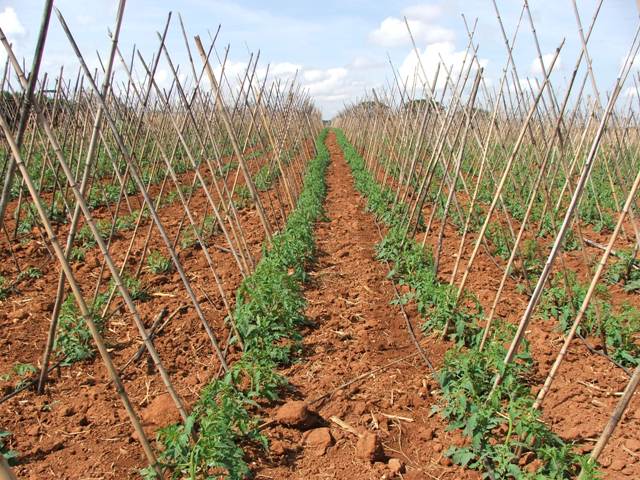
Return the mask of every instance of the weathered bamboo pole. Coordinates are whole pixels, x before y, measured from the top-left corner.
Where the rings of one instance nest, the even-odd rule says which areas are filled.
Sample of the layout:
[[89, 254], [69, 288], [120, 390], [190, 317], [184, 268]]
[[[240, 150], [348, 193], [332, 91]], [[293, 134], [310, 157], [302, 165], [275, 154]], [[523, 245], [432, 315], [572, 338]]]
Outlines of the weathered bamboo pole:
[[[578, 182], [561, 226], [527, 307], [519, 323], [517, 331], [506, 355], [503, 364], [508, 365], [512, 361], [524, 337], [525, 331], [531, 319], [539, 300], [556, 258], [562, 246], [565, 235], [573, 218], [574, 213], [594, 164], [595, 158], [599, 148], [601, 139], [608, 120], [612, 112], [618, 95], [633, 63], [633, 59], [640, 45], [638, 41], [640, 30], [640, 26], [636, 32], [629, 56], [622, 68], [617, 78], [605, 112], [593, 140]], [[497, 374], [490, 396], [500, 384], [502, 380], [502, 374]]]
[[[25, 133], [33, 99], [33, 92], [35, 88], [43, 54], [48, 31], [49, 23], [53, 5], [53, 0], [46, 0], [44, 5], [40, 28], [37, 41], [28, 84], [22, 102], [16, 140], [19, 149], [22, 145], [23, 137]], [[6, 209], [10, 198], [13, 179], [15, 174], [16, 166], [11, 156], [8, 160], [8, 166], [0, 196], [0, 226], [3, 225]]]

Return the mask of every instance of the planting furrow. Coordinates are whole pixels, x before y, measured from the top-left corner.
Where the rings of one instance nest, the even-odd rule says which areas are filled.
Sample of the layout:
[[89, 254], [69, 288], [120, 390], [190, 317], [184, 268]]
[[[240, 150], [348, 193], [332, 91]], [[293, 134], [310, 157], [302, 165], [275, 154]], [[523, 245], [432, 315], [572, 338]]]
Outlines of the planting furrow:
[[[408, 334], [399, 305], [393, 303], [394, 289], [383, 266], [374, 261], [378, 230], [373, 217], [364, 212], [365, 200], [356, 193], [353, 180], [333, 132], [326, 137], [332, 160], [327, 176], [328, 191], [325, 209], [326, 220], [316, 224], [317, 261], [309, 273], [310, 280], [303, 290], [308, 303], [306, 315], [310, 323], [304, 332], [302, 361], [280, 371], [290, 382], [284, 404], [270, 409], [271, 419], [264, 431], [270, 442], [269, 453], [259, 457], [256, 473], [261, 477], [303, 479], [313, 478], [362, 479], [399, 478], [441, 478], [446, 479], [479, 478], [477, 474], [454, 466], [443, 454], [450, 444], [462, 444], [462, 435], [446, 432], [444, 423], [431, 413], [435, 385]], [[422, 345], [437, 364], [443, 359], [444, 344], [428, 340]], [[408, 314], [413, 320], [417, 317], [414, 307], [409, 307]]]

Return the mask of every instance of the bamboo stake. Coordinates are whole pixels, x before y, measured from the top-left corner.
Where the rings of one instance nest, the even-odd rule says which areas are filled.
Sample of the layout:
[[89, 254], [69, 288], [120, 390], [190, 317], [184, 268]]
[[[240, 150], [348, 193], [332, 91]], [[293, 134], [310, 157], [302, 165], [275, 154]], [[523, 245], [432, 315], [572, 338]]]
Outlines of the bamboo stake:
[[[486, 231], [502, 190], [522, 142], [527, 131], [533, 114], [545, 88], [548, 83], [549, 75], [552, 71], [561, 49], [564, 44], [564, 39], [556, 50], [550, 66], [549, 71], [542, 86], [531, 105], [526, 117], [503, 172], [493, 197], [492, 202], [488, 210], [483, 224], [477, 238], [471, 255], [459, 286], [456, 298], [456, 305], [462, 296], [471, 268], [479, 249], [483, 237]], [[447, 334], [451, 322], [448, 320], [445, 326], [444, 334]]]
[[[562, 245], [566, 233], [572, 220], [573, 214], [580, 199], [587, 179], [593, 167], [594, 162], [607, 121], [613, 110], [614, 105], [623, 83], [631, 67], [632, 61], [627, 61], [623, 66], [616, 80], [612, 94], [593, 141], [579, 180], [561, 226], [527, 307], [521, 318], [517, 331], [506, 355], [503, 363], [507, 365], [512, 361], [524, 336], [525, 331], [531, 319], [551, 270], [555, 259]], [[630, 58], [634, 57], [638, 49], [638, 41], [639, 28], [636, 33], [631, 49], [632, 56]], [[497, 374], [490, 397], [502, 381], [502, 374]]]
[[538, 394], [533, 406], [533, 408], [540, 408], [548, 392], [560, 366], [565, 357], [569, 347], [586, 312], [611, 253], [616, 240], [622, 228], [623, 223], [630, 209], [640, 185], [640, 170], [639, 170], [618, 219], [616, 226], [602, 255], [580, 308], [580, 309], [569, 331], [565, 337], [564, 343], [541, 389]]
[[[16, 140], [18, 147], [22, 146], [23, 137], [25, 133], [33, 99], [33, 92], [36, 85], [38, 75], [44, 50], [49, 24], [53, 4], [53, 0], [46, 0], [44, 5], [42, 18], [30, 74], [29, 79], [22, 102]], [[10, 197], [11, 187], [15, 173], [16, 166], [11, 156], [8, 160], [8, 166], [3, 185], [2, 193], [0, 195], [0, 226], [3, 225], [5, 213]]]
[[[141, 180], [137, 169], [133, 163], [133, 157], [125, 145], [109, 112], [105, 110], [105, 115], [120, 150], [125, 154], [131, 176], [142, 194], [147, 205], [151, 216], [170, 254], [172, 261], [191, 300], [195, 310], [208, 335], [215, 353], [224, 369], [228, 368], [217, 341], [206, 319], [195, 294], [169, 239], [162, 223]], [[64, 30], [87, 77], [89, 77], [86, 64], [60, 12], [56, 8], [56, 13]], [[104, 105], [104, 100], [93, 80], [89, 78], [89, 84], [100, 103]], [[109, 267], [117, 284], [120, 279], [120, 276], [114, 265], [108, 259]], [[127, 291], [118, 286], [128, 304], [130, 299]], [[104, 246], [98, 234], [96, 239], [102, 250]], [[85, 217], [91, 226], [90, 215], [87, 210]], [[141, 333], [144, 339], [146, 334], [143, 326]], [[148, 349], [152, 352], [153, 346], [149, 341]], [[110, 258], [105, 254], [105, 260]], [[131, 307], [136, 308], [131, 301]], [[62, 164], [64, 160], [60, 159]]]
[[[590, 459], [592, 463], [597, 461], [626, 410], [640, 382], [640, 365], [638, 365], [633, 374], [625, 389], [622, 397], [621, 397], [608, 422], [600, 436], [590, 455]], [[579, 479], [583, 477], [584, 468], [579, 477]]]
[[[60, 311], [64, 294], [64, 275], [62, 271], [59, 277], [47, 341], [45, 347], [36, 393], [43, 394], [46, 381], [50, 356], [53, 349]], [[80, 195], [85, 196], [90, 174], [95, 156], [99, 131], [102, 119], [102, 107], [100, 107], [94, 121], [91, 137], [85, 161], [85, 166], [80, 186]], [[117, 13], [115, 33], [112, 37], [112, 48], [102, 88], [103, 96], [107, 97], [111, 85], [110, 80], [111, 73], [124, 12], [125, 0], [120, 0]], [[76, 203], [73, 214], [65, 248], [65, 257], [68, 259], [73, 244], [81, 213], [80, 204]]]
[[[122, 402], [139, 439], [149, 463], [162, 479], [162, 473], [137, 415], [131, 403], [98, 329], [85, 302], [78, 284], [53, 231], [36, 190], [20, 155], [19, 147], [15, 142], [9, 127], [2, 113], [0, 113], [0, 126], [11, 149], [16, 166], [23, 178], [46, 231], [57, 258], [66, 276], [82, 315], [90, 331], [109, 374], [113, 381], [118, 395]], [[6, 38], [0, 29], [0, 39], [5, 43]], [[11, 54], [10, 47], [7, 52]]]

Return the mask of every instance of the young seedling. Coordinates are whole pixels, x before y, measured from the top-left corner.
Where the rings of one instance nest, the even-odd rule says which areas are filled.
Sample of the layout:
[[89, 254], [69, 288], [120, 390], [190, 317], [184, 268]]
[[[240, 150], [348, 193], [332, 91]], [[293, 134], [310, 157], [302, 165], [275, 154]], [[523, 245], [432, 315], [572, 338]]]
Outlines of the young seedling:
[[11, 432], [4, 430], [0, 430], [0, 455], [4, 456], [4, 457], [10, 465], [14, 465], [18, 457], [17, 452], [10, 450], [7, 441], [11, 435]]
[[165, 274], [171, 272], [173, 269], [173, 264], [170, 258], [163, 256], [158, 250], [154, 250], [149, 253], [147, 260], [147, 264], [148, 268], [152, 273], [157, 274]]
[[8, 296], [10, 292], [10, 288], [6, 283], [6, 278], [0, 275], [0, 301], [5, 300]]

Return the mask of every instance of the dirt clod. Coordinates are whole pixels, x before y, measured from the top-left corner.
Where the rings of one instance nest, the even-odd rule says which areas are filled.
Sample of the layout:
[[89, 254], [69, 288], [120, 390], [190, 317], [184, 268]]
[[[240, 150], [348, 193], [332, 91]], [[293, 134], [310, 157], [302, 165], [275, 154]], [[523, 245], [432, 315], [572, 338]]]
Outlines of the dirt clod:
[[274, 440], [270, 442], [270, 453], [275, 456], [281, 456], [285, 454], [285, 450], [284, 446], [282, 442], [278, 440]]
[[395, 476], [403, 472], [404, 468], [402, 461], [397, 458], [391, 458], [388, 463], [389, 473], [393, 476]]
[[356, 447], [356, 456], [361, 459], [368, 461], [371, 463], [382, 460], [384, 458], [384, 454], [380, 440], [376, 433], [368, 432], [359, 438]]
[[615, 471], [621, 471], [626, 465], [626, 461], [621, 458], [617, 458], [612, 461], [610, 468]]
[[334, 441], [329, 428], [324, 427], [311, 430], [307, 432], [304, 438], [304, 445], [314, 451], [316, 455], [320, 456], [324, 455], [329, 447], [333, 445]]
[[640, 451], [640, 439], [634, 438], [628, 438], [624, 443], [627, 449], [632, 450], [630, 451], [636, 452]]
[[302, 401], [291, 401], [281, 406], [276, 413], [276, 421], [285, 426], [305, 430], [318, 426], [322, 423], [322, 419], [316, 412], [312, 411], [306, 403]]
[[71, 416], [75, 414], [75, 409], [71, 406], [66, 406], [62, 411], [62, 415], [66, 417], [67, 417]]
[[180, 419], [179, 414], [175, 405], [169, 394], [162, 394], [155, 398], [142, 412], [142, 418], [145, 425], [151, 426], [156, 428], [160, 428], [179, 421]]

